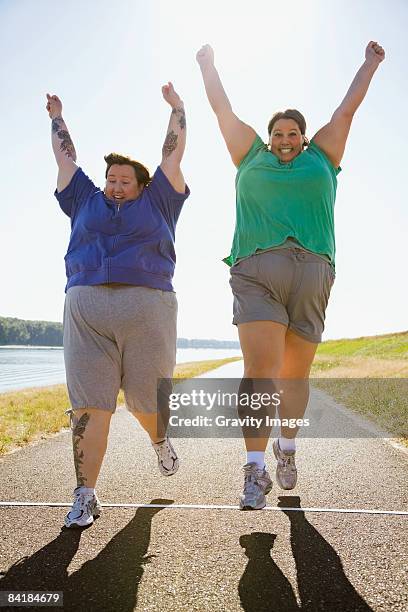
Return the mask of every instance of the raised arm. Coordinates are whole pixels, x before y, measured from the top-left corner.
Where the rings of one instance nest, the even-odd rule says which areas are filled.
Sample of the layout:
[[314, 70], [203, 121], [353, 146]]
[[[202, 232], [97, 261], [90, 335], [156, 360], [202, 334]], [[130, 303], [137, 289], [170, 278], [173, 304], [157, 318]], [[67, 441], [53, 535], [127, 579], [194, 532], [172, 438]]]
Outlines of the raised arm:
[[162, 160], [160, 166], [166, 176], [176, 191], [184, 194], [185, 188], [185, 183], [183, 175], [181, 171], [180, 164], [184, 153], [186, 141], [186, 122], [184, 106], [183, 102], [175, 91], [171, 81], [162, 88], [163, 99], [171, 106], [172, 110], [165, 140], [162, 149]]
[[200, 66], [208, 99], [213, 110], [217, 117], [220, 129], [234, 164], [238, 166], [249, 150], [256, 136], [256, 132], [248, 125], [243, 122], [234, 114], [229, 100], [226, 94], [217, 71], [214, 64], [214, 52], [210, 45], [204, 45], [197, 53], [196, 58]]
[[320, 129], [312, 139], [327, 155], [335, 167], [339, 166], [344, 153], [346, 143], [352, 121], [355, 113], [362, 102], [367, 92], [372, 78], [379, 65], [385, 57], [385, 53], [382, 47], [376, 42], [370, 41], [366, 48], [365, 55], [365, 61], [356, 74], [346, 95], [340, 105], [334, 113], [329, 123]]
[[51, 96], [47, 93], [47, 103], [46, 108], [52, 121], [51, 126], [51, 131], [52, 145], [56, 161], [58, 166], [57, 191], [60, 192], [69, 184], [74, 174], [78, 167], [75, 162], [76, 160], [76, 151], [62, 116], [62, 104], [59, 98], [55, 95]]

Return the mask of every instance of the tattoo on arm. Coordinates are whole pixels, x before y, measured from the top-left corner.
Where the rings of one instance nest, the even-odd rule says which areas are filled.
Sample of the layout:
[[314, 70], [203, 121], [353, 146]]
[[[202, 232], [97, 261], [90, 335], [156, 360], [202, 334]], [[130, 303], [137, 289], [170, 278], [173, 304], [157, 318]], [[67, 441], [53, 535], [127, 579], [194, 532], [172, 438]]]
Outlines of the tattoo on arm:
[[185, 129], [186, 125], [186, 119], [185, 112], [184, 108], [180, 107], [181, 108], [173, 108], [172, 113], [172, 114], [176, 114], [178, 117], [178, 123], [181, 129]]
[[79, 449], [79, 445], [81, 440], [83, 440], [86, 427], [89, 421], [90, 417], [89, 413], [84, 413], [74, 426], [73, 431], [73, 446], [74, 462], [77, 479], [77, 486], [85, 486], [87, 478], [82, 474], [81, 469], [83, 462], [84, 455], [84, 451]]
[[69, 157], [74, 158], [75, 156], [75, 149], [73, 143], [69, 134], [68, 131], [64, 130], [60, 130], [57, 134], [61, 141], [60, 149]]
[[64, 122], [62, 117], [57, 117], [52, 120], [52, 132], [55, 133], [60, 140], [60, 150], [75, 161], [76, 157], [75, 147], [67, 130]]
[[52, 119], [52, 132], [55, 133], [60, 129], [61, 125], [63, 122], [62, 117], [56, 117]]
[[176, 149], [178, 140], [178, 136], [171, 130], [172, 131], [168, 132], [164, 143], [162, 149], [162, 154], [164, 158], [166, 158], [170, 156], [172, 152]]

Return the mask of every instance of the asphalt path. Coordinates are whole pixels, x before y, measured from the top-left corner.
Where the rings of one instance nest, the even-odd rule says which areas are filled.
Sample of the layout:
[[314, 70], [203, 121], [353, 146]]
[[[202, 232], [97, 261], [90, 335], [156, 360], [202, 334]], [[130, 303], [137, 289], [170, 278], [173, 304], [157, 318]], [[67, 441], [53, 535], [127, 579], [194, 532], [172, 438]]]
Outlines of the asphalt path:
[[[75, 483], [69, 430], [6, 456], [0, 460], [0, 495], [2, 502], [53, 503], [58, 505], [0, 506], [0, 591], [63, 591], [65, 610], [108, 611], [278, 611], [407, 611], [407, 515], [375, 513], [371, 511], [408, 512], [407, 455], [380, 438], [299, 439], [297, 457], [299, 479], [295, 490], [284, 493], [275, 482], [265, 510], [245, 513], [236, 509], [243, 482], [241, 466], [246, 462], [242, 439], [175, 439], [181, 465], [177, 475], [164, 479], [157, 470], [156, 457], [143, 430], [124, 408], [119, 408], [112, 422], [108, 449], [96, 490], [104, 507], [102, 516], [87, 530], [60, 530]], [[311, 409], [336, 419], [339, 436], [348, 431], [356, 433], [357, 421], [320, 391], [312, 392]], [[236, 378], [242, 375], [242, 361], [212, 371], [207, 377]], [[275, 466], [270, 443], [267, 453], [267, 467], [273, 475]], [[142, 504], [136, 507], [109, 506], [113, 504]]]

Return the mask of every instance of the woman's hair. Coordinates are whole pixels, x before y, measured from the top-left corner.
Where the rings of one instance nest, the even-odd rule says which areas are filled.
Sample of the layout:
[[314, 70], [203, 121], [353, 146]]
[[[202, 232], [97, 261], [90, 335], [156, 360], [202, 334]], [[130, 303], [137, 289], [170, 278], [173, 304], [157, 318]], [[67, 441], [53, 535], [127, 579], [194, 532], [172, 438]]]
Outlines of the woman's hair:
[[274, 114], [269, 122], [268, 127], [268, 135], [270, 136], [274, 125], [278, 120], [283, 119], [291, 119], [295, 121], [298, 125], [301, 133], [305, 138], [303, 146], [309, 146], [309, 140], [305, 137], [306, 127], [306, 122], [304, 117], [298, 110], [294, 109], [287, 109], [284, 111], [279, 111]]
[[117, 153], [111, 153], [103, 157], [107, 165], [105, 173], [105, 178], [107, 178], [108, 172], [111, 166], [115, 164], [124, 165], [129, 165], [133, 167], [135, 172], [136, 177], [139, 185], [144, 184], [142, 185], [147, 186], [152, 180], [150, 176], [149, 171], [144, 165], [139, 162], [128, 157]]

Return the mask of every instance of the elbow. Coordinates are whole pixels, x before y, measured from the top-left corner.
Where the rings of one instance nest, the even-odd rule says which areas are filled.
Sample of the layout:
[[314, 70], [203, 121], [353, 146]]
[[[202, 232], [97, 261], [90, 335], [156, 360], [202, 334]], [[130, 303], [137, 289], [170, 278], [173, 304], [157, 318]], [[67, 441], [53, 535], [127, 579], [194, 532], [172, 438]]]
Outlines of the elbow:
[[174, 173], [175, 172], [179, 172], [181, 164], [182, 159], [182, 155], [176, 155], [174, 151], [170, 156], [163, 155], [160, 166], [162, 169], [165, 168], [170, 172]]
[[227, 98], [226, 100], [220, 99], [210, 99], [209, 97], [210, 106], [211, 104], [212, 109], [217, 117], [218, 118], [225, 115], [225, 114], [232, 113], [232, 107]]
[[333, 115], [333, 119], [341, 119], [346, 120], [351, 122], [357, 109], [352, 107], [351, 105], [340, 105], [336, 110]]
[[221, 111], [221, 106], [216, 101], [209, 99], [209, 102], [212, 109], [215, 115], [218, 117]]

